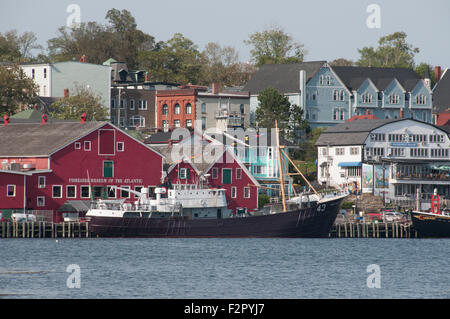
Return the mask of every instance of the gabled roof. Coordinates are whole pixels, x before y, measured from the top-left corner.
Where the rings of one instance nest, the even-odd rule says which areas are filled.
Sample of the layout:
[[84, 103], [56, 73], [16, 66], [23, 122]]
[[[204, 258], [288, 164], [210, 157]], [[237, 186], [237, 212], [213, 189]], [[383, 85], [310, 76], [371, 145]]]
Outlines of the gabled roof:
[[244, 86], [243, 91], [248, 91], [252, 94], [259, 94], [259, 92], [269, 87], [273, 87], [274, 88], [282, 93], [293, 93], [300, 92], [300, 85], [299, 72], [302, 70], [306, 71], [306, 84], [327, 61], [310, 61], [312, 62], [307, 62], [287, 64], [268, 64], [261, 66], [257, 72], [252, 77], [246, 85]]
[[30, 156], [41, 156], [45, 157], [50, 155], [57, 150], [75, 140], [80, 138], [101, 127], [107, 124], [107, 122], [88, 122], [81, 124], [78, 122], [58, 122], [48, 123], [43, 125], [39, 123], [16, 123], [11, 122], [9, 125], [0, 127], [0, 156], [5, 157], [10, 157], [21, 156], [25, 157]]
[[440, 80], [438, 81], [433, 89], [433, 107], [437, 109], [438, 112], [444, 112], [450, 108], [450, 71], [447, 69]]
[[406, 91], [411, 92], [421, 79], [412, 69], [400, 68], [390, 68], [368, 67], [342, 66], [333, 66], [331, 67], [337, 75], [350, 91], [358, 89], [368, 77], [380, 91], [384, 91], [391, 82], [396, 79]]

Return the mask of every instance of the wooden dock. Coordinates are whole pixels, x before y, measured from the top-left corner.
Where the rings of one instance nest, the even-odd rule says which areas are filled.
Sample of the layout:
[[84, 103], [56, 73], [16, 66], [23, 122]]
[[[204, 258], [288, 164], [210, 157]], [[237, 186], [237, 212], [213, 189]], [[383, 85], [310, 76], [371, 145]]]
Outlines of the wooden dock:
[[418, 238], [417, 233], [410, 223], [399, 223], [395, 222], [389, 223], [369, 223], [348, 222], [344, 223], [338, 223], [333, 226], [328, 237], [335, 238]]
[[0, 222], [0, 238], [89, 238], [90, 236], [89, 226], [87, 222], [70, 222], [56, 223], [39, 221], [41, 222]]

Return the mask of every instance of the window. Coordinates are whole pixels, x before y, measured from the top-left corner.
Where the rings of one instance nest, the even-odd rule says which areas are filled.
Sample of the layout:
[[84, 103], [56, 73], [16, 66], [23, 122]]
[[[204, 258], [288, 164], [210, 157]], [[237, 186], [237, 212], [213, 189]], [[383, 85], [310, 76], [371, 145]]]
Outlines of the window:
[[71, 185], [67, 185], [69, 186], [66, 186], [66, 197], [69, 198], [76, 198], [76, 186]]
[[359, 153], [359, 148], [357, 147], [351, 147], [350, 150], [350, 155], [358, 155]]
[[367, 104], [373, 103], [372, 102], [372, 94], [367, 93], [363, 93], [365, 94], [362, 94], [361, 99], [362, 97], [362, 103]]
[[227, 168], [223, 168], [222, 171], [222, 184], [232, 184], [232, 169]]
[[44, 176], [39, 176], [38, 179], [38, 188], [45, 188], [46, 186], [46, 177]]
[[203, 103], [201, 105], [201, 111], [202, 113], [206, 113], [206, 105], [207, 104]]
[[175, 128], [179, 128], [180, 126], [180, 120], [174, 120], [174, 126]]
[[344, 115], [345, 117], [344, 113], [344, 109], [341, 109], [340, 112], [340, 120], [344, 120]]
[[188, 127], [192, 127], [192, 121], [193, 120], [190, 119], [186, 120], [186, 125], [184, 126]]
[[43, 70], [43, 76], [45, 80], [47, 77], [47, 70], [45, 67]]
[[112, 161], [104, 161], [103, 164], [103, 177], [110, 178], [114, 177], [114, 162]]
[[192, 107], [190, 103], [187, 103], [186, 106], [186, 114], [192, 114]]
[[411, 148], [410, 151], [410, 156], [413, 157], [428, 157], [428, 149], [422, 148]]
[[405, 155], [405, 149], [403, 148], [390, 148], [389, 147], [387, 156], [400, 157], [404, 157]]
[[32, 79], [35, 79], [35, 69], [32, 69]]
[[339, 92], [338, 90], [334, 90], [333, 93], [333, 100], [336, 101], [339, 99]]
[[7, 185], [7, 197], [15, 197], [16, 195], [16, 185]]
[[202, 117], [201, 119], [202, 123], [202, 129], [206, 129], [206, 117]]
[[245, 113], [245, 109], [244, 104], [240, 104], [240, 113], [243, 114]]
[[45, 197], [43, 196], [38, 196], [37, 199], [37, 207], [44, 207], [45, 205]]
[[327, 85], [330, 85], [331, 83], [331, 76], [327, 75], [326, 77]]
[[440, 135], [436, 134], [434, 135], [430, 135], [429, 138], [429, 142], [432, 143], [442, 143], [444, 140], [444, 135]]
[[431, 157], [437, 158], [436, 157], [444, 158], [448, 158], [449, 156], [449, 150], [447, 149], [431, 149]]
[[130, 119], [130, 126], [139, 127], [145, 127], [145, 117], [138, 115], [133, 115]]
[[385, 137], [386, 137], [384, 133], [371, 133], [370, 136], [371, 141], [380, 141], [384, 142], [385, 141]]
[[119, 152], [123, 152], [124, 150], [124, 142], [117, 142], [117, 151]]
[[250, 198], [250, 188], [248, 187], [244, 187], [244, 198]]
[[188, 168], [180, 168], [179, 171], [178, 178], [181, 179], [189, 179], [190, 172]]
[[[121, 190], [120, 193], [120, 197], [123, 198], [130, 198], [130, 192], [129, 192], [125, 190]], [[121, 186], [121, 188], [124, 188], [129, 190], [130, 188], [130, 186]]]
[[180, 114], [180, 106], [177, 102], [177, 104], [175, 104], [174, 109], [174, 114]]
[[345, 148], [336, 148], [335, 151], [335, 155], [345, 155]]
[[339, 109], [334, 109], [333, 112], [333, 120], [338, 120], [339, 114]]
[[55, 198], [62, 198], [62, 186], [60, 185], [53, 185], [52, 188], [52, 197]]
[[79, 197], [84, 198], [90, 198], [90, 186], [80, 186], [80, 190], [81, 196]]
[[84, 150], [87, 151], [91, 151], [91, 142], [89, 141], [84, 141]]
[[233, 187], [235, 186], [231, 187], [231, 198], [236, 198], [237, 196], [237, 187]]
[[111, 108], [115, 108], [116, 103], [115, 102], [115, 98], [111, 98]]
[[147, 100], [139, 100], [138, 105], [139, 110], [147, 110]]
[[74, 144], [74, 148], [77, 149], [81, 149], [81, 143], [79, 142], [75, 142]]
[[236, 168], [236, 179], [242, 179], [242, 169], [240, 168]]
[[167, 115], [168, 113], [168, 108], [167, 104], [164, 104], [162, 107], [162, 113], [163, 115]]
[[395, 94], [391, 94], [393, 95], [389, 95], [389, 104], [399, 104], [399, 95]]
[[324, 77], [322, 74], [319, 78], [319, 84], [322, 85], [323, 85], [324, 81]]
[[163, 120], [162, 123], [162, 125], [165, 130], [168, 130], [169, 127], [168, 122], [167, 120]]
[[[141, 192], [141, 191], [143, 187], [144, 186], [135, 186], [134, 189], [136, 192]], [[134, 193], [134, 198], [139, 198], [139, 196], [135, 194]]]
[[132, 99], [130, 101], [129, 108], [130, 106], [130, 110], [134, 110], [135, 108], [135, 101], [136, 100]]
[[217, 179], [218, 177], [218, 168], [213, 168], [212, 171], [212, 177], [213, 179]]
[[255, 165], [253, 168], [253, 173], [256, 174], [264, 174], [266, 173], [265, 166], [259, 165]]
[[420, 105], [424, 105], [428, 102], [426, 102], [427, 100], [425, 95], [421, 94], [421, 95], [416, 96], [416, 104]]
[[125, 106], [126, 108], [126, 99], [120, 99], [120, 107], [122, 110]]
[[345, 100], [345, 95], [344, 90], [341, 90], [340, 93], [340, 100], [343, 101]]
[[107, 186], [107, 197], [110, 198], [117, 198], [116, 194], [116, 190], [117, 190], [115, 186]]

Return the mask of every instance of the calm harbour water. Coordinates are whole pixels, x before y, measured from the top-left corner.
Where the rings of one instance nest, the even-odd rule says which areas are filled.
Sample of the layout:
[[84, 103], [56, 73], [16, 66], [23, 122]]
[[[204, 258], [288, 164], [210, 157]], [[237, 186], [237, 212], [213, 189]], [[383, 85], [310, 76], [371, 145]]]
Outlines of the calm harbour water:
[[[219, 299], [254, 298], [258, 299], [327, 298], [450, 298], [450, 239], [431, 240], [425, 239], [57, 239], [1, 239], [0, 244], [0, 298], [160, 298]], [[72, 274], [65, 270], [72, 264], [79, 265], [81, 287], [72, 289], [67, 288], [67, 279]], [[367, 272], [367, 266], [377, 264], [380, 268], [380, 288], [367, 288], [367, 278], [374, 272]]]

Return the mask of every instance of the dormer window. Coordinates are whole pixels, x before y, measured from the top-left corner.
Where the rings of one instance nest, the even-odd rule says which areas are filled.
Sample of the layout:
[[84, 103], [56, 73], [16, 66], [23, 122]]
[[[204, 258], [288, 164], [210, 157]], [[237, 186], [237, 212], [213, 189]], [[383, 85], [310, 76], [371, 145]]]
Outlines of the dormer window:
[[368, 104], [372, 103], [372, 94], [366, 93], [365, 93], [361, 96], [362, 98], [362, 103]]
[[416, 104], [420, 105], [424, 105], [428, 102], [426, 102], [427, 100], [425, 95], [421, 94], [422, 95], [417, 95], [416, 98]]
[[389, 95], [389, 103], [392, 104], [399, 104], [399, 95], [397, 94], [391, 94], [393, 95]]

